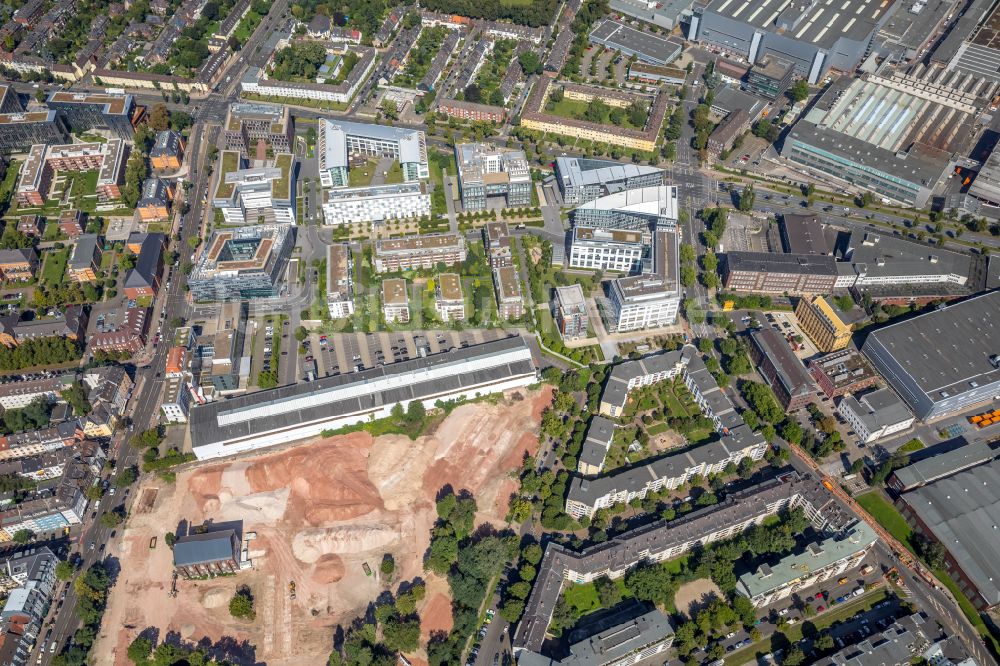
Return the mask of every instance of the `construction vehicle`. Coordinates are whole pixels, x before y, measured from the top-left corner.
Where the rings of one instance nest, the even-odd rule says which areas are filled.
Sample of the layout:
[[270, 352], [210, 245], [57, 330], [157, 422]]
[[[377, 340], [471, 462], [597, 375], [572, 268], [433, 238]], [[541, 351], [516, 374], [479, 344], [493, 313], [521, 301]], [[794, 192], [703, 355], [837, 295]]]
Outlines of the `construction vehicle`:
[[372, 575], [372, 571], [370, 567], [366, 561], [362, 566], [364, 571], [367, 576], [371, 576]]
[[288, 585], [290, 599], [296, 599], [296, 585], [294, 581], [290, 581]]

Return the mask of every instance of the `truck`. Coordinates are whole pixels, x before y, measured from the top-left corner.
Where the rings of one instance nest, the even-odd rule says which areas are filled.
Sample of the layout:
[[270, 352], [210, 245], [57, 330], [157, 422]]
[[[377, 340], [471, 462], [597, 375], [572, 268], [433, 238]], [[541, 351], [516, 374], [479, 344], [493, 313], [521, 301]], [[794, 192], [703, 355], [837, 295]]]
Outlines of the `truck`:
[[861, 575], [867, 575], [873, 571], [873, 569], [872, 565], [864, 565], [866, 566], [862, 567], [860, 571]]

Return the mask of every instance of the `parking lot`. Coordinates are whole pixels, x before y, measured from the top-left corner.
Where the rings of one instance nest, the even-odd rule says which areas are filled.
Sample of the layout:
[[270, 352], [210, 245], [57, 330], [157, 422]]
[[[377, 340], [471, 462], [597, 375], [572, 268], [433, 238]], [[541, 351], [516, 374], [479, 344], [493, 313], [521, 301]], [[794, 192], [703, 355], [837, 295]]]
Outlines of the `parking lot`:
[[305, 342], [306, 348], [300, 379], [315, 365], [316, 377], [342, 374], [443, 352], [458, 348], [496, 340], [507, 336], [510, 332], [499, 329], [476, 329], [460, 331], [403, 331], [368, 334], [360, 333], [343, 333], [324, 335], [313, 331]]

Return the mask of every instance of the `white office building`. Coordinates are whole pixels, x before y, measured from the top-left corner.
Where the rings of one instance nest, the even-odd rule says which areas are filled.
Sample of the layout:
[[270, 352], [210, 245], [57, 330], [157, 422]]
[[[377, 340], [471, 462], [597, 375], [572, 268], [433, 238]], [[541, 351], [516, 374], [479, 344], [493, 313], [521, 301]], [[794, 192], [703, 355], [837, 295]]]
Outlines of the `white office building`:
[[572, 234], [569, 264], [570, 268], [583, 268], [628, 273], [640, 270], [644, 256], [644, 245], [641, 231], [605, 229], [583, 227], [575, 227]]
[[651, 272], [612, 280], [609, 292], [615, 331], [620, 332], [636, 331], [673, 325], [676, 321], [682, 299], [682, 292], [679, 279], [678, 234], [672, 231], [658, 231], [654, 234], [652, 247], [653, 263]]
[[[212, 206], [222, 211], [226, 224], [234, 226], [243, 226], [257, 224], [296, 224], [294, 173], [294, 157], [290, 154], [278, 154], [273, 166], [225, 171], [221, 169], [212, 201]], [[224, 151], [219, 165], [238, 164], [242, 162], [237, 151]]]
[[328, 190], [324, 193], [322, 207], [325, 224], [337, 226], [359, 222], [374, 222], [395, 219], [413, 218], [430, 215], [431, 209], [430, 196], [422, 183], [414, 182], [401, 184]]
[[854, 430], [862, 442], [870, 443], [908, 429], [915, 423], [915, 418], [904, 403], [891, 389], [885, 388], [867, 394], [858, 399], [851, 395], [844, 396], [837, 406], [837, 410]]
[[353, 156], [381, 157], [390, 156], [400, 162], [404, 180], [408, 183], [429, 178], [429, 169], [424, 131], [320, 118], [317, 142], [317, 151], [321, 183], [325, 188], [348, 187], [350, 162]]

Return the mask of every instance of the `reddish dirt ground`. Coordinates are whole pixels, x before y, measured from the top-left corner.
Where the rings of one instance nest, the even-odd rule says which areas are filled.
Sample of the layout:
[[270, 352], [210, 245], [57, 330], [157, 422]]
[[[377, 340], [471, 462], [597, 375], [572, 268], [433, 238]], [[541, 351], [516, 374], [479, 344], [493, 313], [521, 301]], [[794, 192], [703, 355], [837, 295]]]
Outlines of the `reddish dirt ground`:
[[[174, 631], [187, 641], [235, 639], [228, 655], [231, 662], [285, 666], [326, 663], [334, 626], [350, 621], [383, 592], [396, 590], [379, 579], [378, 564], [387, 552], [396, 560], [396, 582], [425, 578], [429, 590], [420, 610], [423, 633], [451, 628], [447, 581], [424, 573], [422, 561], [436, 514], [433, 501], [444, 486], [471, 491], [477, 497], [481, 520], [502, 524], [511, 492], [517, 488], [507, 474], [520, 465], [525, 453], [535, 453], [541, 411], [552, 400], [550, 387], [531, 392], [513, 391], [497, 404], [460, 405], [430, 434], [414, 441], [402, 436], [371, 437], [366, 432], [315, 440], [253, 456], [181, 470], [172, 486], [154, 477], [143, 480], [121, 541], [108, 549], [120, 560], [122, 573], [112, 592], [95, 652], [95, 664], [128, 664], [124, 649], [143, 628], [156, 627], [162, 636]], [[233, 576], [201, 581], [177, 581], [178, 595], [170, 597], [172, 557], [163, 534], [178, 531], [183, 520], [188, 525], [242, 521], [243, 534], [255, 533], [257, 538], [244, 543], [253, 566]], [[248, 585], [255, 596], [256, 621], [243, 623], [228, 616], [228, 603], [237, 586]], [[296, 599], [289, 598], [289, 582], [296, 583]], [[371, 577], [362, 572], [365, 562], [373, 569]], [[157, 548], [149, 549], [151, 537], [158, 536]]]

